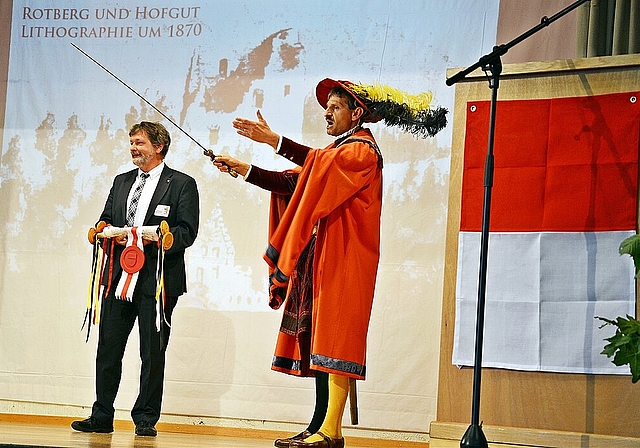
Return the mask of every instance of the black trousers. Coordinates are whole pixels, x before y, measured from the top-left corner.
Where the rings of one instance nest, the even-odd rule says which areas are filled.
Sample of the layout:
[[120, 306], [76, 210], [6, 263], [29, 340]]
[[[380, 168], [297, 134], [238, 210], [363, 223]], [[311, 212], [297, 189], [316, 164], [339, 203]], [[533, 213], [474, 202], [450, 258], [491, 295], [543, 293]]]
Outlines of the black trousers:
[[112, 422], [115, 414], [114, 403], [120, 384], [122, 373], [122, 363], [128, 338], [137, 318], [139, 330], [141, 368], [138, 397], [130, 413], [135, 425], [144, 420], [155, 425], [160, 417], [163, 392], [165, 363], [165, 354], [170, 332], [171, 315], [179, 297], [167, 297], [165, 311], [166, 322], [162, 322], [162, 332], [157, 331], [155, 322], [156, 316], [156, 304], [155, 297], [134, 294], [132, 302], [117, 300], [111, 296], [103, 301], [99, 326], [99, 335], [96, 362], [96, 399], [92, 408], [92, 417], [107, 422]]

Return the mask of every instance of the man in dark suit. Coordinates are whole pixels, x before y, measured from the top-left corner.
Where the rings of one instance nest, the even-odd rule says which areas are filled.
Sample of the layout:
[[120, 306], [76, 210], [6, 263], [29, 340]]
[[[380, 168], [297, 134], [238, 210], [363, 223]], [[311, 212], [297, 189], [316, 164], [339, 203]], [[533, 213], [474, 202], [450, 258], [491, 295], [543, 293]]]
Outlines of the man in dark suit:
[[[132, 232], [103, 241], [108, 256], [102, 278], [104, 293], [101, 308], [96, 365], [96, 400], [93, 405], [91, 416], [85, 420], [74, 421], [71, 426], [77, 431], [107, 433], [113, 432], [114, 403], [121, 379], [123, 358], [127, 341], [136, 319], [138, 320], [141, 363], [139, 393], [131, 412], [136, 435], [157, 436], [155, 425], [160, 417], [163, 389], [166, 349], [170, 332], [171, 316], [179, 296], [186, 292], [185, 249], [193, 244], [198, 232], [199, 222], [199, 197], [196, 181], [191, 177], [166, 166], [164, 159], [170, 145], [170, 135], [162, 124], [143, 121], [133, 126], [129, 132], [132, 161], [139, 168], [116, 176], [99, 220], [116, 227], [129, 228], [144, 226], [157, 226], [166, 221], [174, 238], [172, 246], [166, 251], [162, 263], [164, 275], [164, 306], [159, 317], [156, 300], [158, 248], [156, 243], [143, 238], [144, 258], [137, 254], [137, 260], [145, 259], [138, 272], [130, 273], [130, 266], [125, 273], [121, 264], [121, 255], [125, 249], [136, 248], [132, 241]], [[156, 324], [157, 316], [160, 328]]]

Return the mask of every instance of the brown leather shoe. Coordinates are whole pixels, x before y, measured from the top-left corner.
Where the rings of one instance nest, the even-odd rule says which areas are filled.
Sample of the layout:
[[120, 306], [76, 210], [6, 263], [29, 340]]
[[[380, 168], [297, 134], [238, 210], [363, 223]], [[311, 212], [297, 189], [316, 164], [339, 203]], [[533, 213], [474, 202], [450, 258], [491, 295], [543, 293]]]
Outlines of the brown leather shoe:
[[306, 442], [303, 440], [296, 440], [291, 442], [289, 447], [312, 448], [344, 448], [345, 445], [344, 438], [334, 439], [326, 435], [321, 432], [316, 433], [321, 436], [323, 440], [315, 442]]
[[307, 430], [304, 431], [294, 436], [287, 438], [279, 438], [274, 441], [274, 446], [278, 448], [289, 448], [292, 441], [299, 440], [303, 440], [313, 434]]

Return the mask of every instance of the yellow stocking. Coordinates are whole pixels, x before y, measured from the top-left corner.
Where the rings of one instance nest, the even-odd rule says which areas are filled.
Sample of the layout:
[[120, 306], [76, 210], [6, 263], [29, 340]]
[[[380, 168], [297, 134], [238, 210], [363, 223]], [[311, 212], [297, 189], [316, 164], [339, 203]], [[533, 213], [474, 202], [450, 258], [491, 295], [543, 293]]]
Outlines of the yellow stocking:
[[[335, 374], [329, 374], [329, 399], [327, 413], [319, 432], [321, 432], [325, 435], [334, 439], [342, 437], [342, 419], [349, 391], [349, 377]], [[314, 442], [324, 440], [317, 433], [305, 439], [305, 442]]]

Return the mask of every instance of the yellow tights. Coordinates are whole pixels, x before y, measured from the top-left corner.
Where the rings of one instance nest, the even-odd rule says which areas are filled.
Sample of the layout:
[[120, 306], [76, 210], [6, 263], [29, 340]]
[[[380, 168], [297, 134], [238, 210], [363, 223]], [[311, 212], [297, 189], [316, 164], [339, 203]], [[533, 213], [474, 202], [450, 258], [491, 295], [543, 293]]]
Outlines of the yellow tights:
[[[329, 402], [326, 416], [319, 431], [327, 436], [335, 439], [342, 438], [342, 419], [349, 391], [349, 377], [341, 375], [329, 374]], [[324, 440], [317, 433], [305, 439], [305, 442], [314, 442]]]

